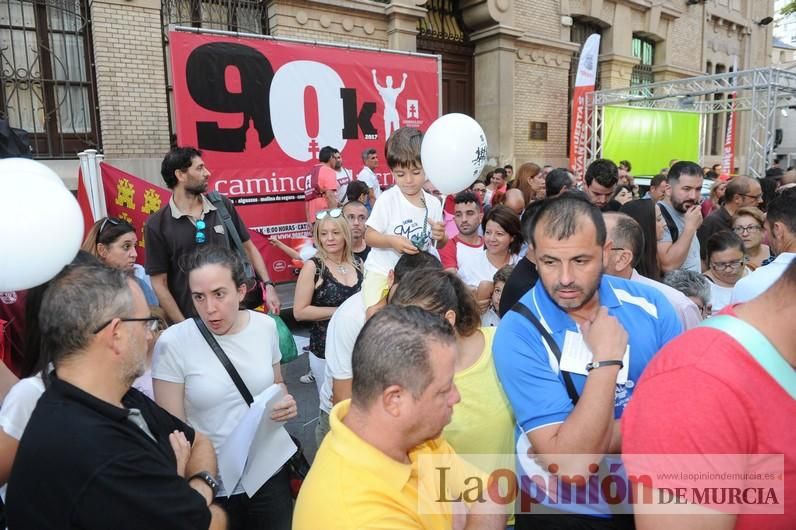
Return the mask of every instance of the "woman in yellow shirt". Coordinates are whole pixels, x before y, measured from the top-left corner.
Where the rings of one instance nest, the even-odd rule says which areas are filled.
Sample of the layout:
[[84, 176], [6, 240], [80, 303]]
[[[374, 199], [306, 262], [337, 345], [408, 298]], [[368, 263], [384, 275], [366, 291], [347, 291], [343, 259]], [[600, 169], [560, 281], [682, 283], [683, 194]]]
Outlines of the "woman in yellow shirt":
[[[452, 419], [443, 432], [444, 437], [457, 453], [484, 471], [490, 473], [496, 468], [513, 469], [514, 455], [514, 419], [510, 406], [496, 375], [492, 353], [492, 344], [496, 328], [480, 328], [480, 317], [474, 296], [462, 281], [454, 274], [441, 271], [421, 270], [407, 275], [399, 284], [390, 299], [390, 303], [401, 306], [417, 306], [445, 317], [454, 327], [459, 355], [457, 360], [454, 381], [462, 400], [455, 406]], [[490, 455], [480, 457], [474, 455]]]

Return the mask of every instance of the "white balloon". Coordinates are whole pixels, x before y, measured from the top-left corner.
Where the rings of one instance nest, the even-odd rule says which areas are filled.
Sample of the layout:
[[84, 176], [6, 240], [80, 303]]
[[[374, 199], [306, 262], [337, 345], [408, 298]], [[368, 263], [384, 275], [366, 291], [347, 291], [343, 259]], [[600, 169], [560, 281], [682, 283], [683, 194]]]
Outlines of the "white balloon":
[[301, 260], [305, 262], [309, 260], [317, 254], [317, 250], [311, 243], [307, 243], [299, 249], [299, 255]]
[[65, 188], [64, 183], [56, 173], [44, 164], [27, 158], [7, 158], [5, 159], [0, 159], [0, 178], [18, 176], [25, 179], [43, 177], [58, 183]]
[[66, 265], [71, 262], [78, 252], [83, 237], [84, 227], [82, 213], [76, 200], [60, 180], [56, 182], [41, 175], [34, 175], [18, 172], [12, 175], [2, 172], [0, 176], [0, 262], [0, 291], [15, 291], [30, 288], [50, 280]]
[[421, 160], [426, 176], [443, 195], [450, 195], [466, 189], [478, 178], [486, 162], [487, 156], [487, 143], [484, 131], [474, 119], [464, 114], [453, 113], [442, 116], [432, 123], [425, 134], [421, 148]]

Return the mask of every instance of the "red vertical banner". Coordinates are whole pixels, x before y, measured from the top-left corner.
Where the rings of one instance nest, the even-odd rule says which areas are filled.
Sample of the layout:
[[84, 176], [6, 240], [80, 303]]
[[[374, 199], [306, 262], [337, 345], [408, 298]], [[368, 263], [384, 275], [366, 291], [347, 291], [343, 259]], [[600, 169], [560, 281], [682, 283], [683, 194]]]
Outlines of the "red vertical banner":
[[734, 100], [737, 93], [733, 92], [730, 96], [733, 100], [731, 111], [728, 118], [723, 150], [721, 175], [724, 178], [728, 178], [734, 171], [734, 151], [736, 127], [736, 121], [735, 117], [736, 113]]
[[[439, 115], [439, 59], [432, 57], [266, 39], [244, 38], [176, 31], [169, 34], [178, 144], [202, 149], [204, 162], [211, 172], [210, 186], [230, 198], [250, 230], [281, 240], [295, 248], [310, 235], [304, 211], [304, 191], [311, 168], [318, 163], [319, 150], [328, 144], [342, 152], [343, 167], [355, 176], [362, 167], [361, 154], [366, 148], [375, 148], [381, 161], [375, 172], [383, 186], [393, 182], [383, 156], [385, 140], [398, 127], [411, 126], [425, 130]], [[294, 279], [289, 258], [277, 250], [267, 262], [270, 277], [278, 281]]]
[[581, 180], [585, 172], [586, 148], [587, 139], [585, 135], [586, 128], [585, 117], [585, 97], [589, 92], [593, 92], [595, 88], [600, 42], [600, 34], [592, 34], [584, 43], [581, 51], [572, 99], [571, 129], [569, 159], [571, 168], [574, 169], [576, 177]]

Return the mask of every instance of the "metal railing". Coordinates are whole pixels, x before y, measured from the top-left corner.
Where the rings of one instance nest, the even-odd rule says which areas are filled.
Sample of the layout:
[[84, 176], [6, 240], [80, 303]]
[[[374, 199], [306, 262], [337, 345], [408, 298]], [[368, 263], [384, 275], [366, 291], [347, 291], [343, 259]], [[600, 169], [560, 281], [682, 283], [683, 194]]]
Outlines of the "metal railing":
[[10, 126], [29, 132], [34, 158], [59, 158], [73, 156], [85, 149], [99, 147], [98, 118], [95, 81], [92, 66], [91, 35], [87, 0], [0, 0], [0, 118], [8, 120]]

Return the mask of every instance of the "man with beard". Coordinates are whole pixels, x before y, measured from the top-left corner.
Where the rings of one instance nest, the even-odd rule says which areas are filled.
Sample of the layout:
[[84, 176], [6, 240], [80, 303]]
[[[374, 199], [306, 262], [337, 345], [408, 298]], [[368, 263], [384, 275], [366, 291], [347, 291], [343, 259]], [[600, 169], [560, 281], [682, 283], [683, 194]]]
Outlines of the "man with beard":
[[454, 198], [454, 221], [459, 232], [453, 237], [448, 244], [439, 251], [442, 264], [444, 269], [456, 272], [459, 268], [459, 264], [470, 259], [476, 259], [484, 250], [484, 244], [483, 239], [478, 232], [483, 216], [479, 202], [473, 191], [465, 190], [457, 194]]
[[55, 369], [46, 376], [47, 388], [38, 400], [21, 438], [9, 482], [7, 509], [9, 527], [17, 529], [55, 529], [80, 528], [88, 530], [156, 528], [187, 529], [226, 529], [224, 512], [213, 504], [216, 486], [216, 454], [208, 439], [155, 404], [130, 384], [146, 370], [147, 350], [157, 324], [137, 283], [120, 271], [93, 264], [68, 266], [49, 286], [44, 296], [40, 317], [41, 345]]
[[584, 177], [584, 185], [583, 190], [586, 194], [591, 202], [601, 210], [605, 210], [609, 208], [609, 203], [614, 194], [618, 181], [618, 169], [616, 165], [613, 161], [606, 159], [597, 159], [590, 164]]
[[361, 260], [363, 264], [367, 256], [370, 251], [370, 247], [366, 245], [364, 238], [365, 229], [369, 213], [365, 205], [358, 201], [348, 201], [343, 208], [343, 214], [349, 225], [351, 231], [352, 241], [352, 250], [355, 256]]
[[665, 198], [659, 202], [666, 225], [662, 238], [657, 245], [658, 256], [662, 271], [667, 272], [680, 268], [701, 273], [700, 244], [696, 233], [703, 221], [700, 205], [703, 176], [702, 167], [692, 162], [681, 161], [675, 163], [669, 171], [667, 177], [668, 188]]
[[353, 180], [351, 170], [342, 167], [342, 159], [340, 151], [333, 147], [332, 156], [327, 164], [335, 171], [338, 187], [337, 185], [336, 197], [338, 205], [345, 203], [347, 190], [349, 183]]
[[[606, 236], [606, 227], [600, 209], [581, 198], [567, 194], [547, 202], [537, 213], [531, 235], [540, 280], [500, 321], [493, 348], [497, 373], [514, 412], [518, 428], [516, 432], [523, 488], [541, 503], [533, 506], [533, 514], [525, 513], [517, 516], [515, 528], [632, 528], [631, 507], [626, 503], [608, 503], [605, 498], [591, 499], [584, 486], [563, 478], [578, 475], [585, 477], [595, 474], [592, 464], [600, 462], [600, 455], [618, 454], [621, 446], [619, 420], [647, 363], [660, 348], [681, 332], [681, 325], [670, 303], [655, 288], [603, 274], [604, 266], [615, 246]], [[549, 494], [535, 490], [530, 479], [538, 473], [525, 453], [533, 454], [544, 467], [535, 466], [544, 477], [546, 468], [552, 475], [545, 478]], [[555, 455], [588, 454], [586, 459], [567, 459]]]
[[[146, 272], [150, 275], [152, 284], [161, 306], [172, 323], [179, 322], [195, 314], [187, 277], [181, 266], [182, 257], [199, 245], [218, 245], [229, 247], [230, 241], [220, 213], [205, 195], [208, 189], [209, 170], [205, 167], [200, 150], [190, 147], [179, 147], [168, 153], [162, 162], [161, 175], [173, 193], [167, 205], [147, 219], [144, 230], [146, 246]], [[221, 197], [241, 240], [248, 259], [259, 277], [265, 284], [265, 301], [269, 310], [278, 313], [280, 303], [261, 255], [251, 240], [247, 229], [231, 202], [227, 198]]]

